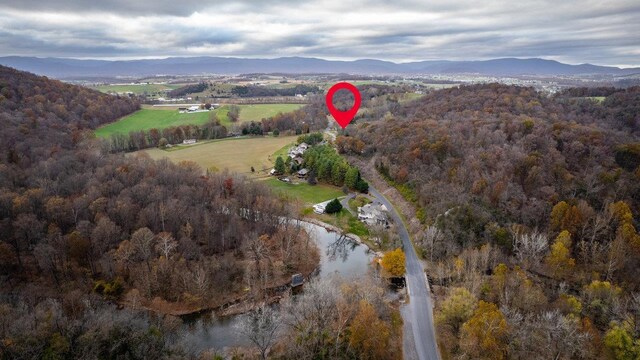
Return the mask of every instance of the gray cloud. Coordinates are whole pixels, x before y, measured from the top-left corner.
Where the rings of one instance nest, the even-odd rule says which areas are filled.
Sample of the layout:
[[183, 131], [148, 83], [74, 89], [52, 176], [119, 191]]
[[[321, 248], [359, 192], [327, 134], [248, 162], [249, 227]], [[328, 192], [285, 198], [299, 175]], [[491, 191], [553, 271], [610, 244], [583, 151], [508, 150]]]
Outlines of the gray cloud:
[[46, 2], [32, 0], [10, 1], [0, 0], [0, 53], [7, 55], [27, 55], [96, 58], [188, 56], [247, 56], [251, 57], [314, 56], [336, 59], [374, 58], [397, 61], [436, 59], [466, 60], [502, 57], [542, 57], [572, 63], [592, 63], [606, 65], [640, 66], [640, 3], [636, 0], [619, 0], [605, 3], [593, 0], [585, 0], [521, 2], [488, 0], [480, 4], [476, 1], [420, 0], [357, 0], [351, 1], [329, 0], [304, 2], [243, 0], [226, 3], [189, 0], [176, 1], [114, 0], [87, 2], [79, 0], [50, 0]]

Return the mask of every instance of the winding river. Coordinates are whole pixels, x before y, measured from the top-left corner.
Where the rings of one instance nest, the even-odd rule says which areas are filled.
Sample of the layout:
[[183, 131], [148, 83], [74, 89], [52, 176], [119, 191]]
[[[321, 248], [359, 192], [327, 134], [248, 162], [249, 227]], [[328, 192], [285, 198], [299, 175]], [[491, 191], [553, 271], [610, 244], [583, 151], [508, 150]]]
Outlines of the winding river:
[[[320, 226], [306, 222], [302, 223], [320, 248], [321, 255], [319, 272], [317, 276], [322, 277], [337, 273], [344, 278], [351, 279], [365, 275], [370, 269], [369, 265], [375, 255], [365, 246], [360, 244], [349, 238], [340, 237], [339, 233], [331, 232]], [[182, 335], [184, 345], [194, 352], [214, 348], [220, 350], [226, 347], [241, 346], [250, 346], [249, 341], [237, 332], [237, 325], [243, 315], [224, 317], [216, 317], [211, 313], [207, 313], [192, 321], [186, 321]]]

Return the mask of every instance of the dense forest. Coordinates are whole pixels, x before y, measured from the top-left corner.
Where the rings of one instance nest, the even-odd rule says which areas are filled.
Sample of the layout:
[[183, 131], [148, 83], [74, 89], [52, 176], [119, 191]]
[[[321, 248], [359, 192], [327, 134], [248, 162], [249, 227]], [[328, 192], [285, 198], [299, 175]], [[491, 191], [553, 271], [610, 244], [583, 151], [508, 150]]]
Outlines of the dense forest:
[[266, 187], [233, 174], [206, 174], [192, 162], [178, 164], [105, 152], [101, 143], [94, 138], [92, 129], [136, 110], [140, 106], [131, 99], [108, 95], [0, 66], [0, 352], [0, 358], [181, 358], [195, 356], [177, 342], [176, 331], [179, 318], [153, 315], [141, 309], [150, 309], [157, 313], [181, 313], [217, 306], [240, 299], [264, 301], [270, 288], [289, 282], [292, 273], [308, 274], [315, 269], [318, 257], [317, 248], [309, 244], [310, 238], [293, 216], [291, 205], [272, 195]]
[[[415, 219], [410, 219], [413, 237], [427, 263], [438, 305], [435, 310], [439, 346], [444, 358], [538, 358], [637, 359], [640, 355], [640, 238], [636, 230], [640, 211], [640, 144], [637, 135], [640, 124], [640, 88], [614, 89], [576, 89], [550, 97], [531, 88], [491, 84], [459, 87], [432, 92], [415, 101], [381, 108], [386, 116], [366, 117], [337, 140], [340, 152], [364, 157], [415, 206]], [[603, 101], [579, 99], [575, 96], [607, 96]]]

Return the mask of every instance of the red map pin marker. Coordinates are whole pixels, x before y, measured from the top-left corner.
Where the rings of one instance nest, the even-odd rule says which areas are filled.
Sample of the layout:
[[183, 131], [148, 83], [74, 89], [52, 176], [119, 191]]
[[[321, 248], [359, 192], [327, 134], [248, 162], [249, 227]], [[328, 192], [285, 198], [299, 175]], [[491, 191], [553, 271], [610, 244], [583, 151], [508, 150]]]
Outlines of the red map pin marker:
[[[344, 129], [352, 120], [356, 114], [360, 106], [361, 102], [361, 96], [357, 88], [353, 85], [349, 83], [345, 82], [337, 83], [331, 87], [326, 95], [326, 103], [329, 111], [334, 118], [340, 126]], [[351, 92], [354, 96], [354, 105], [350, 110], [346, 111], [341, 111], [334, 107], [333, 102], [332, 102], [334, 94], [341, 89], [347, 90]]]

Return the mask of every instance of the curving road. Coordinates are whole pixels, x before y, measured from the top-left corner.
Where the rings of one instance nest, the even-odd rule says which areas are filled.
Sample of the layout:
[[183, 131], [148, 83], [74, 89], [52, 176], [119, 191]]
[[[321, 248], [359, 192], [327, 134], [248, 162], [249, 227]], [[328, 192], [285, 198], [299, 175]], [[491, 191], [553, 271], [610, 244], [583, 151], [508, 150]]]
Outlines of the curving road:
[[[433, 360], [440, 360], [436, 342], [433, 318], [433, 309], [428, 282], [422, 264], [418, 258], [404, 223], [392, 204], [380, 193], [370, 185], [369, 192], [387, 207], [392, 218], [397, 225], [400, 236], [406, 256], [406, 279], [409, 296], [409, 303], [403, 307], [402, 313], [405, 324], [404, 343], [404, 353], [405, 359]], [[407, 328], [411, 328], [411, 333], [406, 332]]]

